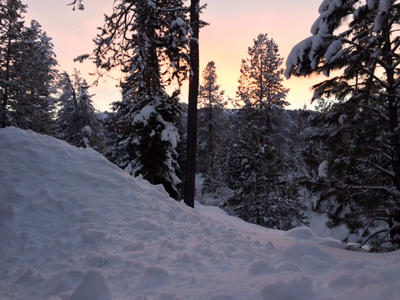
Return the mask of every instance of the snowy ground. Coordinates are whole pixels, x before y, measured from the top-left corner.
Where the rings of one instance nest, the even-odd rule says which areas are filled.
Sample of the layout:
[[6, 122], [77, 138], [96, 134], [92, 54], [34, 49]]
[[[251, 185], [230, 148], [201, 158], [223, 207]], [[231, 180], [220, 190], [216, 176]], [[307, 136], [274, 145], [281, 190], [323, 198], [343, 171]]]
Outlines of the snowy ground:
[[359, 299], [400, 300], [400, 252], [374, 254], [345, 251], [336, 240], [317, 238], [308, 228], [298, 228], [288, 232], [265, 229], [226, 215], [220, 209], [198, 205], [197, 210], [192, 210], [168, 198], [162, 188], [152, 186], [141, 180], [133, 179], [93, 151], [75, 148], [52, 138], [13, 128], [0, 129], [0, 299], [97, 300], [122, 299], [147, 300], [206, 299], [220, 300], [237, 299], [266, 299], [270, 300], [297, 299]]

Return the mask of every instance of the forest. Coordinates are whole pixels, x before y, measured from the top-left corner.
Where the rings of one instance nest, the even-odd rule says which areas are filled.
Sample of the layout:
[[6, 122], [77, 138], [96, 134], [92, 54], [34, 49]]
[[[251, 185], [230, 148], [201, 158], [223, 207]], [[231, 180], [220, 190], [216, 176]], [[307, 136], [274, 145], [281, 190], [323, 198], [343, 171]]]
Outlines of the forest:
[[[38, 21], [24, 22], [28, 7], [21, 0], [0, 0], [0, 128], [12, 126], [55, 137], [77, 147], [94, 149], [114, 164], [134, 177], [140, 177], [154, 185], [162, 185], [171, 198], [194, 206], [194, 198], [200, 203], [214, 205], [248, 222], [274, 229], [288, 230], [309, 224], [310, 211], [326, 216], [329, 229], [344, 225], [348, 234], [342, 241], [347, 249], [380, 252], [399, 250], [400, 244], [400, 2], [393, 0], [323, 0], [312, 28], [310, 37], [297, 41], [287, 59], [281, 56], [278, 45], [268, 33], [259, 33], [249, 46], [247, 56], [242, 58], [236, 98], [227, 97], [218, 81], [218, 68], [214, 61], [208, 62], [205, 69], [199, 71], [199, 31], [206, 26], [214, 26], [201, 20], [202, 11], [208, 9], [197, 1], [171, 0], [115, 0], [111, 14], [105, 15], [104, 23], [99, 28], [92, 53], [76, 58], [93, 62], [99, 71], [97, 76], [119, 69], [121, 100], [113, 102], [110, 111], [100, 112], [94, 109], [90, 83], [78, 70], [69, 73], [59, 69], [53, 43]], [[283, 84], [284, 77], [303, 77], [324, 74], [326, 79], [312, 87], [315, 110], [303, 109], [289, 110], [286, 98], [288, 90]], [[84, 1], [73, 1], [67, 9], [86, 9]], [[189, 102], [183, 102], [182, 86], [189, 82]]]

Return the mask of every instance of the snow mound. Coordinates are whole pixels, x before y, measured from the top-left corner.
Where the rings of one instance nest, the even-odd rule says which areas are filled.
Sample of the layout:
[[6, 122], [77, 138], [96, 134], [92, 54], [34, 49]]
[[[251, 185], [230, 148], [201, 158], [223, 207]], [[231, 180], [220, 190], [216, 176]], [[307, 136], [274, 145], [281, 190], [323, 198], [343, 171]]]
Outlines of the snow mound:
[[0, 299], [64, 300], [159, 299], [250, 299], [260, 300], [305, 299], [311, 300], [334, 299], [400, 299], [400, 252], [379, 255], [345, 251], [327, 240], [323, 242], [307, 228], [299, 228], [286, 232], [266, 229], [229, 216], [217, 209], [198, 205], [198, 210], [194, 210], [169, 198], [160, 186], [152, 186], [143, 180], [133, 178], [113, 165], [93, 150], [76, 148], [53, 138], [14, 128], [0, 129]]

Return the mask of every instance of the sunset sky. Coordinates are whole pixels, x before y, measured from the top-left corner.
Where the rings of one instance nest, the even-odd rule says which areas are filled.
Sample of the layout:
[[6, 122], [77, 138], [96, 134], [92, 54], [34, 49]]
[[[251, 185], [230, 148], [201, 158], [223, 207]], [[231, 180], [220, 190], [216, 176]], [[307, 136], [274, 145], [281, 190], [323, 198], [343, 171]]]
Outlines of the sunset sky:
[[[248, 47], [252, 45], [253, 39], [260, 33], [266, 33], [278, 43], [281, 55], [286, 58], [293, 46], [308, 36], [312, 24], [318, 15], [318, 8], [322, 0], [209, 0], [207, 8], [201, 18], [211, 24], [201, 30], [200, 47], [201, 71], [210, 59], [216, 62], [219, 83], [229, 97], [234, 97], [236, 92], [241, 60], [246, 57]], [[84, 11], [72, 11], [71, 7], [66, 7], [67, 0], [24, 0], [28, 5], [28, 20], [32, 18], [37, 20], [48, 34], [53, 39], [58, 60], [61, 69], [71, 72], [75, 67], [86, 72], [95, 69], [88, 64], [73, 64], [72, 59], [79, 55], [92, 52], [94, 46], [92, 40], [97, 32], [96, 28], [103, 25], [103, 15], [111, 11], [113, 0], [85, 0], [86, 7]], [[292, 78], [283, 84], [290, 89], [287, 101], [292, 105], [288, 108], [300, 108], [305, 104], [309, 105], [311, 96], [310, 87], [319, 80], [315, 78]], [[119, 90], [116, 86], [117, 81], [109, 79], [100, 80], [99, 86], [91, 90], [95, 95], [94, 99], [95, 107], [100, 110], [108, 110], [110, 103], [120, 98]], [[185, 101], [187, 93], [185, 89], [181, 98]]]

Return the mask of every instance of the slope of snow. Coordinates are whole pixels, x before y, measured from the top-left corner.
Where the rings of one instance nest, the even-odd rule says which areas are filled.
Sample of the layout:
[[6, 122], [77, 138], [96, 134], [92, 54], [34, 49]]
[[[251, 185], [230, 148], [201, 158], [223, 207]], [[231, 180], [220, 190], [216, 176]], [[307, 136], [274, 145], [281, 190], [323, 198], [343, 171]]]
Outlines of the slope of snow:
[[193, 210], [169, 198], [161, 187], [154, 187], [139, 179], [133, 178], [108, 162], [100, 155], [91, 150], [77, 149], [59, 140], [14, 128], [0, 129], [0, 299], [95, 300], [128, 299], [145, 300], [210, 299], [217, 300], [240, 299], [265, 299], [272, 300], [295, 299], [303, 300], [324, 299], [400, 299], [400, 251], [383, 255], [344, 251], [335, 240], [318, 238], [307, 228], [297, 228], [288, 232], [264, 229], [229, 216], [217, 209], [198, 205], [197, 210]]

